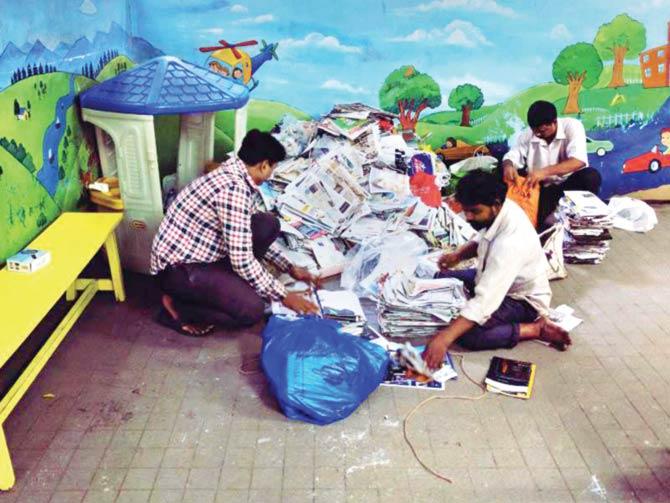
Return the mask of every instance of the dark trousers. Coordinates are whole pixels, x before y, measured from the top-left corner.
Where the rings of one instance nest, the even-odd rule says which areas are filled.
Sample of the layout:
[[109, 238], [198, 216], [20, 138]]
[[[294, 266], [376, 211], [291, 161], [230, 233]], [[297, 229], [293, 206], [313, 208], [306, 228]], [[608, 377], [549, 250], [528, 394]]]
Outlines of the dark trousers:
[[[520, 332], [520, 323], [530, 323], [536, 320], [538, 313], [531, 305], [524, 301], [505, 297], [501, 305], [492, 315], [484, 325], [478, 325], [471, 329], [457, 340], [458, 344], [465, 348], [472, 350], [485, 350], [501, 348], [512, 348], [518, 343]], [[467, 269], [456, 271], [450, 271], [438, 273], [437, 277], [446, 277], [455, 278], [463, 281], [465, 289], [474, 294], [476, 269]]]
[[600, 173], [594, 168], [588, 167], [572, 173], [562, 184], [542, 186], [539, 199], [538, 218], [538, 228], [542, 229], [544, 222], [549, 215], [553, 213], [565, 191], [578, 190], [588, 191], [598, 195], [600, 188], [602, 179]]
[[[161, 290], [173, 298], [181, 320], [184, 322], [213, 324], [226, 327], [238, 327], [254, 325], [263, 318], [265, 306], [264, 300], [257, 293], [255, 289], [233, 271], [229, 258], [227, 257], [220, 261], [212, 263], [199, 263], [181, 264], [169, 267], [157, 275]], [[269, 247], [277, 238], [280, 232], [280, 223], [271, 213], [257, 213], [252, 216], [251, 223], [254, 256], [259, 260], [264, 257]]]

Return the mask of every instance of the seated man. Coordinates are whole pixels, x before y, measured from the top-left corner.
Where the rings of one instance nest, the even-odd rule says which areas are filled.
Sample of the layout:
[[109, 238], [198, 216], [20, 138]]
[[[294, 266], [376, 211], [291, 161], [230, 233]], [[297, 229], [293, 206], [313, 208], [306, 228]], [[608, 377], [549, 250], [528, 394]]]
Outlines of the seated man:
[[[454, 252], [443, 255], [439, 262], [440, 270], [439, 277], [454, 277], [462, 280], [467, 290], [474, 292], [458, 318], [432, 338], [424, 353], [424, 357], [430, 368], [439, 368], [449, 346], [454, 342], [473, 350], [514, 347], [520, 340], [540, 339], [560, 350], [565, 350], [571, 342], [567, 332], [546, 319], [552, 294], [546, 272], [546, 260], [539, 239], [528, 218], [517, 204], [506, 198], [506, 186], [496, 175], [475, 171], [462, 178], [457, 187], [456, 199], [462, 206], [467, 220], [479, 232], [474, 240], [467, 243]], [[478, 257], [477, 270], [447, 271], [459, 262], [474, 257]]]
[[557, 112], [554, 104], [544, 101], [536, 101], [528, 108], [527, 119], [530, 128], [522, 133], [517, 142], [503, 158], [504, 178], [506, 182], [514, 182], [519, 175], [518, 170], [527, 170], [527, 185], [532, 188], [541, 183], [541, 188], [538, 213], [538, 228], [542, 229], [548, 216], [553, 213], [566, 190], [583, 190], [598, 194], [601, 183], [601, 176], [597, 170], [588, 166], [585, 131], [581, 121], [571, 118], [557, 118]]
[[280, 300], [287, 307], [301, 313], [317, 313], [317, 307], [297, 293], [287, 293], [283, 285], [268, 272], [259, 260], [267, 259], [297, 280], [312, 282], [316, 280], [307, 270], [290, 264], [274, 242], [280, 233], [280, 223], [272, 214], [256, 212], [256, 205], [260, 199], [257, 186], [270, 177], [277, 162], [285, 159], [285, 149], [270, 133], [251, 130], [244, 139], [237, 155], [212, 172], [193, 181], [182, 190], [170, 206], [153, 241], [151, 260], [151, 273], [157, 275], [163, 295], [158, 321], [187, 335], [204, 335], [216, 325], [229, 327], [252, 326], [264, 317], [265, 300]]

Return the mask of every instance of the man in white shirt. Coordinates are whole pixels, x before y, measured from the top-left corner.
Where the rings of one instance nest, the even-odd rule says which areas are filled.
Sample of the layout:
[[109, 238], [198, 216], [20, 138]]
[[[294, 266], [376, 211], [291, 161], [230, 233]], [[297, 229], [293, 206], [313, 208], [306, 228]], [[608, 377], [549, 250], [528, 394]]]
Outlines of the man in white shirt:
[[556, 108], [552, 103], [544, 101], [536, 101], [529, 108], [527, 115], [529, 128], [520, 135], [517, 142], [503, 158], [504, 178], [506, 182], [515, 182], [520, 170], [525, 177], [527, 172], [526, 184], [531, 188], [541, 183], [541, 187], [537, 226], [541, 229], [547, 217], [552, 214], [565, 190], [583, 190], [598, 194], [601, 183], [601, 176], [597, 170], [588, 166], [585, 131], [581, 121], [571, 118], [558, 118]]
[[[568, 333], [547, 319], [552, 294], [546, 274], [546, 259], [536, 232], [523, 210], [514, 202], [506, 199], [506, 185], [494, 174], [475, 171], [462, 178], [457, 187], [456, 199], [462, 205], [467, 220], [479, 232], [475, 238], [452, 253], [447, 253], [440, 258], [440, 277], [453, 277], [463, 280], [466, 289], [475, 294], [466, 304], [459, 317], [432, 338], [423, 355], [430, 368], [439, 368], [449, 346], [456, 341], [462, 346], [474, 350], [514, 347], [521, 340], [539, 339], [562, 351], [571, 343]], [[448, 271], [460, 262], [473, 257], [478, 259], [477, 268], [458, 271]]]

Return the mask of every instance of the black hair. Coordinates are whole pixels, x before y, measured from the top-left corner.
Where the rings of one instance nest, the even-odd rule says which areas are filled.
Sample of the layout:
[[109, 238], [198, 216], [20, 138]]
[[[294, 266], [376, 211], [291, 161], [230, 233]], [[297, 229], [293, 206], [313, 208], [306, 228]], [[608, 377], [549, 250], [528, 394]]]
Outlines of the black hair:
[[259, 131], [258, 129], [252, 129], [247, 133], [242, 142], [238, 155], [239, 159], [243, 161], [246, 165], [251, 166], [267, 160], [271, 164], [279, 162], [285, 159], [286, 155], [286, 151], [281, 143], [269, 133]]
[[553, 123], [557, 118], [557, 111], [555, 106], [550, 102], [539, 100], [532, 103], [527, 112], [527, 119], [528, 125], [532, 128], [536, 128], [542, 125]]
[[500, 178], [494, 174], [485, 172], [481, 170], [476, 170], [469, 173], [462, 179], [459, 182], [456, 189], [456, 200], [464, 206], [472, 206], [480, 204], [488, 206], [492, 206], [497, 203], [501, 204], [505, 201], [507, 190], [507, 186]]

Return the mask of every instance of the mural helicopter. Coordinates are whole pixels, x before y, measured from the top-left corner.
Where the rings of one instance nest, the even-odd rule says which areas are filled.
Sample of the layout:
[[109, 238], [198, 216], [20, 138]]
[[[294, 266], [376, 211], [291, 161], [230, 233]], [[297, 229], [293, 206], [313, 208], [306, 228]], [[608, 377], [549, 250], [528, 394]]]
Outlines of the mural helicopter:
[[247, 86], [250, 91], [256, 88], [259, 82], [253, 78], [256, 71], [266, 62], [272, 59], [278, 60], [277, 49], [279, 43], [273, 43], [267, 44], [265, 40], [261, 40], [260, 52], [251, 58], [244, 50], [238, 48], [251, 46], [259, 44], [256, 40], [249, 40], [231, 44], [224, 40], [219, 40], [219, 46], [200, 47], [199, 51], [205, 53], [211, 53], [207, 59], [206, 64], [209, 69], [226, 77], [231, 78]]

